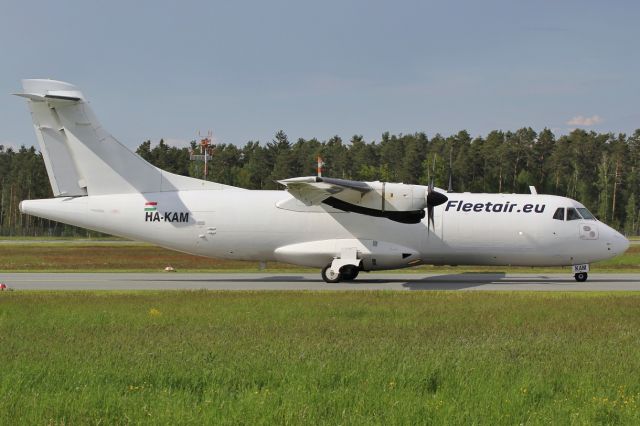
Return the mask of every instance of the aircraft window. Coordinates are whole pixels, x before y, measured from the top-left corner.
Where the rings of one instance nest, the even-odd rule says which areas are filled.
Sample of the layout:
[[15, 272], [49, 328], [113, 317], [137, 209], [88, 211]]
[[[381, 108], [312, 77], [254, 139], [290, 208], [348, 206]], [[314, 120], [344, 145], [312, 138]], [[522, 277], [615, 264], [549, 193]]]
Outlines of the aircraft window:
[[564, 208], [558, 208], [555, 212], [553, 216], [553, 219], [564, 221]]
[[582, 218], [581, 217], [575, 208], [567, 208], [567, 216], [566, 220], [568, 221], [575, 220], [579, 220]]
[[577, 208], [577, 209], [583, 218], [587, 220], [596, 220], [594, 216], [585, 208]]

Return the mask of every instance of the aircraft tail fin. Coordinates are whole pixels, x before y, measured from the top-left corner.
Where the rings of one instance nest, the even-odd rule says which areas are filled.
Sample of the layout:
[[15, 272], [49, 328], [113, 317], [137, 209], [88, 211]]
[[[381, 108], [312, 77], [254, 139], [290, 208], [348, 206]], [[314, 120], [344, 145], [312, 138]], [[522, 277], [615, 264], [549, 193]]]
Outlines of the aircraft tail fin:
[[224, 185], [172, 174], [158, 169], [127, 148], [102, 128], [84, 96], [74, 85], [60, 81], [41, 79], [22, 80], [24, 92], [17, 95], [28, 99], [34, 127], [55, 197], [68, 196], [98, 195], [122, 193], [140, 193], [159, 192], [189, 189], [224, 189]]

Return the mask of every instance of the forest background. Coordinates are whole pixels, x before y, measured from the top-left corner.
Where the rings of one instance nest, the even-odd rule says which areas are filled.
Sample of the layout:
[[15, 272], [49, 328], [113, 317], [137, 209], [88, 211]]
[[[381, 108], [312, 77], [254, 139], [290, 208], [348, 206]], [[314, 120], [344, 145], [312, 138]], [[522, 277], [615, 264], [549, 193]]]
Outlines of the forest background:
[[[493, 131], [486, 135], [473, 138], [464, 130], [450, 136], [435, 135], [430, 138], [423, 132], [396, 135], [384, 133], [379, 141], [365, 141], [362, 136], [353, 136], [347, 143], [337, 136], [325, 141], [301, 138], [292, 143], [283, 131], [278, 131], [270, 142], [263, 144], [252, 140], [243, 146], [221, 143], [215, 145], [208, 166], [208, 180], [250, 189], [282, 189], [275, 180], [298, 176], [315, 175], [318, 155], [324, 160], [324, 176], [356, 180], [400, 182], [425, 185], [433, 179], [436, 186], [447, 189], [450, 175], [454, 192], [528, 193], [530, 184], [540, 193], [566, 196], [580, 201], [601, 220], [630, 236], [640, 234], [640, 128], [631, 135], [593, 132], [577, 129], [568, 134], [557, 137], [548, 129], [537, 132], [530, 128], [523, 128], [516, 131]], [[22, 147], [17, 150], [0, 145], [0, 236], [97, 236], [101, 234], [47, 220], [21, 214], [18, 207], [21, 200], [52, 197], [52, 193], [41, 154], [33, 147]], [[203, 178], [203, 162], [190, 161], [190, 150], [200, 151], [195, 140], [191, 142], [191, 148], [169, 146], [162, 139], [156, 146], [146, 140], [135, 151], [155, 166], [177, 174]]]

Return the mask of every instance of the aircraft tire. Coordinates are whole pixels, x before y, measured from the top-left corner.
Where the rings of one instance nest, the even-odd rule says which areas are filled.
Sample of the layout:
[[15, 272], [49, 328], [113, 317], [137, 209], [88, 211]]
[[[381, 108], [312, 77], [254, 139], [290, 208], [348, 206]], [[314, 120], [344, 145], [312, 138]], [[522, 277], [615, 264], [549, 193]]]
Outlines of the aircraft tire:
[[340, 273], [336, 274], [332, 274], [330, 269], [331, 265], [332, 264], [329, 264], [323, 268], [321, 272], [322, 279], [327, 283], [336, 283], [340, 282], [342, 277]]
[[359, 269], [357, 267], [353, 266], [346, 266], [342, 268], [340, 275], [341, 275], [341, 279], [345, 281], [351, 281], [355, 280], [359, 273]]
[[582, 272], [580, 273], [576, 273], [574, 276], [575, 280], [578, 282], [585, 282], [587, 279], [588, 275], [586, 272]]

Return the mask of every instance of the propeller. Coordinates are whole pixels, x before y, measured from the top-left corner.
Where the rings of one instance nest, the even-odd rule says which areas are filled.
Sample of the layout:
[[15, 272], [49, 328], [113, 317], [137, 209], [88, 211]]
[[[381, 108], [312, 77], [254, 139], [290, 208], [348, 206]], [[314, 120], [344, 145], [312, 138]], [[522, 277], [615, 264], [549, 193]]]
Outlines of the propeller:
[[428, 233], [432, 224], [435, 230], [434, 215], [434, 207], [438, 206], [444, 203], [448, 200], [447, 196], [439, 192], [434, 189], [433, 180], [429, 183], [426, 193], [427, 214], [428, 228]]
[[[444, 203], [448, 200], [447, 196], [439, 192], [434, 190], [433, 176], [429, 176], [429, 167], [427, 167], [428, 179], [430, 179], [426, 192], [427, 219], [428, 229], [428, 233], [430, 232], [430, 228], [433, 224], [435, 230], [434, 215], [434, 207], [438, 206]], [[434, 154], [432, 162], [433, 175], [435, 175], [435, 171], [436, 155]], [[448, 186], [451, 187], [451, 180]]]

